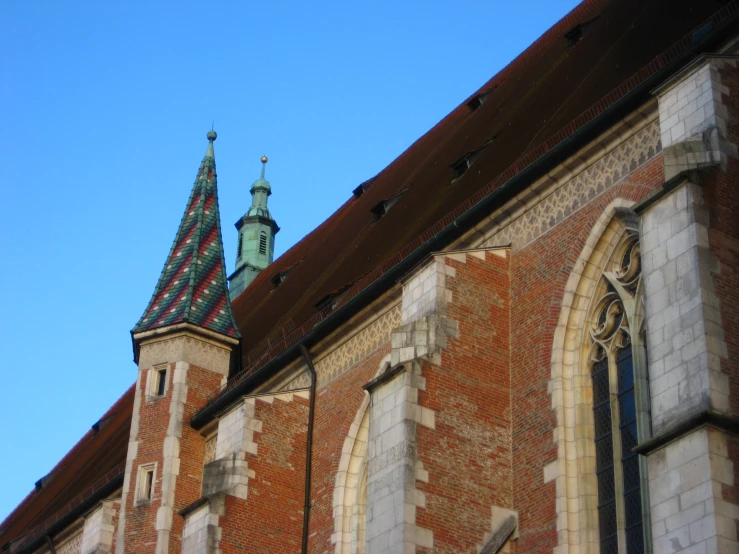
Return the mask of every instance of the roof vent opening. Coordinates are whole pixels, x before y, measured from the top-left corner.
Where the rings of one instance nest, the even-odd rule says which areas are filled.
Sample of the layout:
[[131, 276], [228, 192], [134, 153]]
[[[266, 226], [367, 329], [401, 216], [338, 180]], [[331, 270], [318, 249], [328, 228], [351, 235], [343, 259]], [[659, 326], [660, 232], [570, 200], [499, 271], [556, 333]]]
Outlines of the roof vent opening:
[[279, 272], [271, 278], [271, 283], [272, 281], [273, 288], [277, 288], [288, 276], [292, 270], [294, 266]]
[[578, 24], [572, 28], [563, 35], [568, 42], [568, 47], [571, 47], [581, 40], [585, 33], [588, 29], [600, 16], [598, 16], [585, 22]]
[[387, 199], [382, 201], [376, 205], [371, 209], [374, 218], [374, 222], [376, 222], [386, 214], [397, 202], [400, 198], [408, 189], [404, 189], [399, 192], [393, 196]]
[[466, 104], [470, 111], [473, 112], [479, 108], [483, 104], [487, 98], [494, 90], [498, 88], [497, 84], [489, 89], [480, 93], [475, 96], [470, 100]]
[[315, 308], [328, 314], [334, 311], [339, 305], [339, 299], [341, 295], [353, 286], [356, 281], [351, 283], [350, 283], [343, 286], [337, 290], [328, 294], [315, 304]]
[[453, 172], [452, 179], [452, 183], [458, 179], [464, 175], [473, 163], [479, 151], [475, 151], [466, 154], [456, 161], [450, 165]]
[[357, 187], [352, 191], [355, 198], [360, 198], [369, 187], [377, 178], [377, 175], [363, 182]]

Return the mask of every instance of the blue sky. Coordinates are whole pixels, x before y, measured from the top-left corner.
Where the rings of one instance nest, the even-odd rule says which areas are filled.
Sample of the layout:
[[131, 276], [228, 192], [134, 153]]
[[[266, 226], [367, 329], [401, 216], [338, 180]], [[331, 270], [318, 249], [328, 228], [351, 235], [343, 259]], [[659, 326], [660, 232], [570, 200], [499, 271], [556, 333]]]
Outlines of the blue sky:
[[270, 156], [266, 174], [274, 189], [269, 208], [280, 226], [275, 255], [281, 254], [338, 208], [360, 182], [372, 177], [576, 5], [573, 0], [306, 2], [71, 2], [4, 2], [0, 82], [3, 213], [1, 220], [0, 332], [3, 361], [1, 414], [4, 454], [0, 459], [0, 520], [6, 516], [136, 378], [129, 332], [144, 310], [162, 267], [207, 143], [205, 133], [215, 124], [220, 203], [228, 272], [233, 269], [236, 236], [233, 224], [250, 206], [249, 187], [259, 174], [261, 154]]

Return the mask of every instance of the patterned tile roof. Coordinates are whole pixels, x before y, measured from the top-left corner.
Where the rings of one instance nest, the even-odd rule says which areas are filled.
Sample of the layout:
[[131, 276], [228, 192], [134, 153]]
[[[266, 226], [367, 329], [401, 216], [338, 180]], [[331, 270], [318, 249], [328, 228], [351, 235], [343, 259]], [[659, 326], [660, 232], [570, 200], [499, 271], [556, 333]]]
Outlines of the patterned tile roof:
[[240, 337], [239, 332], [235, 322], [228, 296], [217, 193], [217, 180], [213, 145], [216, 135], [212, 130], [208, 135], [209, 143], [173, 244], [152, 297], [143, 315], [132, 331], [134, 334], [176, 324], [187, 323], [231, 337]]

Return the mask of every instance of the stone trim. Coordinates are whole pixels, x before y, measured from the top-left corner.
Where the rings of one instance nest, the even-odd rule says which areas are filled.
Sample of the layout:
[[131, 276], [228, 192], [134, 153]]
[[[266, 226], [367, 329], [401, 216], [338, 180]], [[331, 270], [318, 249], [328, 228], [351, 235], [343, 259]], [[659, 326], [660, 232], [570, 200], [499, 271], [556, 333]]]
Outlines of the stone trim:
[[116, 500], [108, 500], [102, 502], [97, 508], [86, 515], [82, 534], [80, 550], [81, 554], [105, 554], [111, 552], [112, 548], [115, 528], [114, 523], [114, 519], [120, 508], [120, 501]]
[[618, 198], [609, 204], [593, 227], [584, 247], [575, 264], [565, 287], [558, 324], [554, 331], [549, 388], [557, 424], [552, 435], [558, 448], [557, 459], [544, 467], [544, 483], [555, 481], [558, 545], [555, 549], [555, 554], [577, 554], [598, 549], [597, 502], [597, 482], [595, 476], [595, 449], [593, 435], [591, 382], [582, 351], [587, 319], [599, 280], [607, 261], [632, 222], [633, 216], [629, 210], [634, 202]]
[[167, 554], [169, 550], [169, 540], [173, 521], [176, 483], [180, 467], [180, 441], [182, 434], [183, 417], [185, 406], [187, 402], [187, 374], [190, 364], [182, 361], [176, 361], [172, 378], [170, 410], [170, 418], [163, 446], [163, 462], [161, 470], [161, 501], [156, 515], [155, 528], [158, 534], [155, 554]]
[[680, 420], [709, 409], [725, 414], [729, 414], [728, 377], [721, 369], [721, 359], [728, 355], [723, 333], [720, 308], [711, 273], [719, 269], [710, 251], [708, 241], [709, 221], [700, 186], [686, 182], [651, 205], [641, 213], [642, 255], [648, 335], [648, 347], [653, 426], [655, 434]]
[[221, 554], [220, 543], [222, 536], [222, 529], [219, 525], [221, 517], [225, 515], [225, 495], [217, 494], [201, 502], [194, 504], [187, 508], [188, 512], [184, 517], [181, 554]]
[[248, 481], [255, 477], [255, 473], [249, 466], [247, 455], [258, 456], [258, 446], [255, 440], [255, 433], [261, 433], [263, 421], [256, 419], [256, 405], [257, 401], [271, 404], [276, 400], [284, 402], [292, 402], [296, 396], [308, 400], [310, 393], [305, 388], [293, 391], [245, 396], [219, 418], [218, 427], [215, 460], [204, 465], [202, 496], [208, 496], [220, 493], [225, 493], [245, 500], [248, 495]]
[[496, 554], [501, 550], [508, 539], [513, 535], [518, 526], [517, 516], [512, 513], [497, 525], [493, 525], [493, 533], [487, 538], [485, 543], [479, 551], [479, 554]]
[[416, 552], [418, 547], [433, 549], [433, 530], [416, 525], [416, 512], [418, 507], [425, 508], [425, 494], [416, 488], [416, 481], [428, 482], [429, 476], [418, 456], [416, 440], [416, 429], [419, 424], [435, 429], [435, 412], [418, 405], [418, 390], [425, 390], [425, 380], [422, 376], [422, 366], [417, 362], [405, 365], [405, 370], [373, 390], [370, 402], [369, 452], [368, 456], [366, 550], [367, 554], [398, 552]]
[[120, 553], [125, 552], [125, 542], [126, 510], [128, 497], [130, 489], [134, 465], [138, 452], [138, 436], [140, 421], [140, 409], [143, 395], [142, 384], [142, 378], [145, 372], [140, 368], [137, 374], [131, 424], [123, 483], [121, 491], [121, 507], [118, 524], [118, 531], [116, 539], [116, 552]]
[[65, 541], [55, 547], [56, 554], [82, 554], [82, 549], [83, 533], [81, 529], [79, 532], [65, 540]]
[[363, 386], [364, 390], [371, 394], [375, 389], [393, 378], [398, 374], [405, 371], [405, 367], [401, 364], [397, 365], [389, 368], [385, 371], [364, 385]]
[[733, 436], [739, 437], [739, 419], [733, 416], [723, 414], [713, 411], [704, 411], [689, 418], [670, 428], [664, 430], [655, 436], [637, 445], [633, 450], [640, 454], [647, 455], [655, 451], [687, 434], [702, 427], [709, 426]]
[[334, 533], [330, 536], [336, 554], [348, 554], [364, 552], [364, 532], [358, 532], [363, 526], [359, 519], [366, 516], [367, 483], [366, 479], [369, 430], [369, 412], [370, 394], [365, 395], [344, 442], [336, 476], [333, 497]]

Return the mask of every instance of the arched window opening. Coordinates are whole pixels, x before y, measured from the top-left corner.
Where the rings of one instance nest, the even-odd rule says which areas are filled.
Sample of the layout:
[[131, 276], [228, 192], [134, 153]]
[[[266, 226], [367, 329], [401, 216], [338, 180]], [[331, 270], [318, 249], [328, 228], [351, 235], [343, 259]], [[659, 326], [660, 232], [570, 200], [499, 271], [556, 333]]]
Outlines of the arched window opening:
[[265, 231], [260, 232], [259, 250], [259, 254], [262, 255], [266, 255], [267, 251], [267, 236]]
[[646, 460], [633, 450], [638, 443], [647, 439], [650, 433], [648, 388], [638, 235], [628, 231], [616, 249], [611, 264], [601, 276], [591, 314], [590, 341], [590, 356], [593, 399], [594, 428], [600, 545], [602, 554], [630, 554], [648, 551], [649, 545], [648, 529]]

